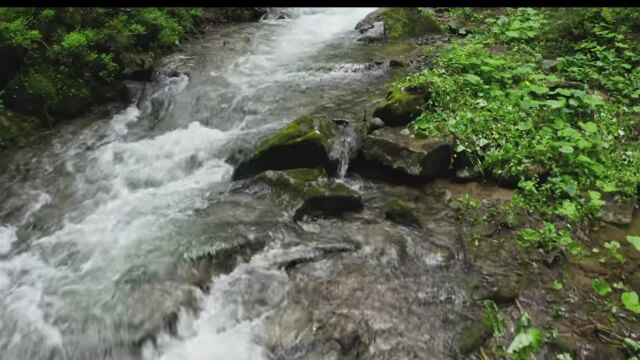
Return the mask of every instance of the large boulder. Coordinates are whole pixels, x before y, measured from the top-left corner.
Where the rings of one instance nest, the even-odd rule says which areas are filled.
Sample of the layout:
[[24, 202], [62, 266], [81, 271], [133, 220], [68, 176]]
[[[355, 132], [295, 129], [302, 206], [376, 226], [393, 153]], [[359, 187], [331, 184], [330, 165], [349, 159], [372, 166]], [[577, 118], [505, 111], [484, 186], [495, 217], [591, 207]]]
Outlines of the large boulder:
[[386, 40], [386, 36], [382, 14], [385, 9], [378, 9], [369, 14], [362, 20], [357, 24], [355, 28], [362, 36], [357, 40], [369, 43], [372, 42], [377, 42]]
[[422, 112], [422, 107], [427, 100], [429, 95], [427, 87], [410, 87], [405, 89], [393, 86], [388, 93], [384, 101], [379, 106], [374, 109], [373, 116], [381, 119], [387, 126], [404, 126], [415, 120]]
[[331, 140], [334, 134], [336, 124], [328, 119], [321, 118], [305, 115], [298, 118], [272, 136], [263, 141], [256, 146], [252, 154], [247, 160], [240, 162], [233, 174], [233, 180], [248, 178], [267, 170], [281, 170], [299, 168], [323, 168], [330, 172], [334, 172], [337, 165], [335, 160], [330, 159], [329, 155], [332, 149]]
[[444, 139], [436, 138], [419, 139], [411, 137], [399, 128], [391, 128], [387, 127], [375, 131], [367, 136], [361, 150], [361, 156], [366, 161], [404, 174], [410, 177], [429, 179], [449, 174], [449, 166], [452, 150], [452, 146], [450, 142]]
[[385, 33], [389, 39], [414, 38], [430, 34], [443, 34], [443, 26], [441, 25], [433, 12], [423, 8], [411, 7], [394, 7], [385, 9], [380, 13], [384, 23]]
[[267, 171], [255, 177], [249, 183], [266, 185], [279, 199], [279, 203], [283, 205], [289, 210], [294, 210], [294, 220], [299, 220], [306, 215], [313, 216], [339, 216], [343, 213], [362, 210], [363, 206], [360, 194], [345, 184], [328, 177], [325, 171], [321, 169], [311, 169], [304, 168], [282, 171]]

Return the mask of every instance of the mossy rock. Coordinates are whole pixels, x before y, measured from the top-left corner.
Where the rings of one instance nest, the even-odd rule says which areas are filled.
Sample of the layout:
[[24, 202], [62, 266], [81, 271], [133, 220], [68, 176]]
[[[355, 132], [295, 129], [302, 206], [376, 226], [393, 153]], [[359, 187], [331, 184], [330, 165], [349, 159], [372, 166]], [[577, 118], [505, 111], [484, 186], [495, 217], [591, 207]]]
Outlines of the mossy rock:
[[254, 181], [265, 184], [273, 190], [287, 208], [294, 210], [294, 219], [298, 220], [307, 215], [330, 216], [339, 216], [345, 212], [362, 210], [363, 206], [360, 194], [346, 185], [329, 178], [323, 169], [312, 169], [302, 168], [283, 171], [267, 171], [255, 177]]
[[428, 89], [422, 88], [402, 89], [396, 86], [392, 86], [384, 101], [373, 111], [373, 116], [381, 119], [387, 126], [404, 126], [415, 120], [422, 112], [422, 107], [427, 100], [428, 93]]
[[256, 146], [251, 157], [245, 161], [241, 162], [235, 170], [233, 176], [233, 180], [237, 180], [250, 177], [267, 170], [282, 170], [300, 168], [323, 168], [330, 172], [335, 171], [336, 161], [329, 159], [330, 147], [330, 141], [334, 133], [335, 124], [329, 120], [305, 115], [298, 118], [272, 136], [263, 141]]
[[392, 221], [403, 225], [412, 226], [420, 228], [421, 227], [421, 223], [416, 213], [417, 209], [415, 205], [405, 201], [398, 199], [394, 198], [387, 201], [384, 206], [386, 218]]
[[388, 8], [382, 11], [380, 15], [384, 21], [385, 30], [387, 37], [391, 39], [398, 38], [404, 38], [417, 37], [429, 34], [440, 34], [444, 32], [443, 28], [436, 18], [433, 13], [426, 9], [413, 7], [406, 8]]
[[465, 326], [457, 336], [453, 340], [453, 348], [459, 353], [463, 355], [467, 355], [477, 350], [481, 347], [492, 337], [493, 333], [492, 328], [480, 320], [478, 320]]
[[361, 156], [367, 161], [379, 167], [383, 167], [412, 178], [429, 179], [437, 177], [447, 176], [449, 172], [449, 166], [452, 149], [451, 143], [444, 139], [436, 138], [418, 139], [403, 134], [402, 129], [386, 127], [375, 131], [367, 136], [361, 150]]

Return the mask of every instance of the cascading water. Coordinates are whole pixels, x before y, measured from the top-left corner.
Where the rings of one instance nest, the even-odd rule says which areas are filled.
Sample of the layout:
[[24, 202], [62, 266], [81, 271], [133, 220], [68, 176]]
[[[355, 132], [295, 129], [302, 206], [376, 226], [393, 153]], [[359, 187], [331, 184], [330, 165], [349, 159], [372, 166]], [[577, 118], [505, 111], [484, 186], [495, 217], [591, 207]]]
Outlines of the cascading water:
[[[353, 26], [373, 9], [288, 9], [290, 18], [232, 27], [206, 37], [187, 49], [193, 62], [189, 75], [165, 78], [143, 92], [140, 99], [108, 121], [84, 121], [81, 128], [63, 127], [50, 143], [14, 153], [0, 177], [0, 360], [191, 359], [261, 359], [265, 352], [260, 340], [262, 319], [284, 302], [288, 276], [260, 257], [212, 280], [209, 294], [189, 283], [179, 271], [188, 251], [242, 236], [250, 238], [261, 236], [260, 228], [242, 222], [231, 206], [217, 208], [215, 203], [229, 186], [232, 167], [224, 161], [237, 148], [251, 146], [258, 138], [305, 112], [318, 111], [338, 114], [371, 97], [366, 85], [384, 71], [377, 68], [368, 72], [345, 70], [344, 64], [358, 64], [365, 56], [356, 50], [363, 45], [356, 42]], [[174, 323], [176, 328], [167, 332], [166, 323]], [[361, 108], [354, 108], [353, 114], [362, 114]], [[196, 214], [209, 209], [208, 216]]]

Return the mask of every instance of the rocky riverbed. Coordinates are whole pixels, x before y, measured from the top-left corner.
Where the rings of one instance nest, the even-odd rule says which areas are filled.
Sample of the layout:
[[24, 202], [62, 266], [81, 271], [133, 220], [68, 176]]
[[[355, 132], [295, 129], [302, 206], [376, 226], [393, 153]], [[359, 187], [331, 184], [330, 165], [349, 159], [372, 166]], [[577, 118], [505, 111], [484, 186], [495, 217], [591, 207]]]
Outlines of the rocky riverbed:
[[[519, 246], [515, 238], [522, 227], [540, 222], [534, 215], [508, 208], [514, 191], [480, 175], [454, 154], [455, 139], [417, 139], [406, 127], [419, 113], [428, 89], [411, 89], [405, 94], [387, 86], [393, 78], [428, 64], [429, 58], [415, 44], [432, 43], [443, 47], [450, 36], [462, 36], [459, 26], [416, 39], [392, 42], [384, 37], [384, 23], [372, 9], [309, 9], [273, 11], [260, 23], [220, 27], [159, 64], [155, 83], [128, 83], [130, 106], [124, 110], [117, 109], [106, 119], [99, 112], [50, 134], [41, 145], [1, 154], [0, 191], [0, 359], [328, 359], [480, 359], [495, 343], [508, 344], [515, 335], [515, 323], [524, 307], [538, 327], [560, 332], [554, 340], [546, 341], [540, 357], [546, 359], [559, 352], [571, 352], [576, 359], [625, 359], [623, 351], [605, 343], [606, 330], [592, 324], [608, 315], [593, 297], [587, 276], [603, 271], [597, 260], [571, 260], [563, 253], [547, 254]], [[485, 299], [494, 301], [505, 315], [508, 326], [503, 337], [496, 337], [483, 319]], [[613, 226], [592, 235], [582, 234], [594, 244], [629, 231]], [[630, 209], [617, 218], [637, 229], [637, 218]], [[633, 332], [635, 319], [622, 319], [619, 326]], [[566, 284], [563, 292], [555, 291], [550, 285], [559, 278]], [[639, 286], [637, 276], [630, 275], [631, 286]]]

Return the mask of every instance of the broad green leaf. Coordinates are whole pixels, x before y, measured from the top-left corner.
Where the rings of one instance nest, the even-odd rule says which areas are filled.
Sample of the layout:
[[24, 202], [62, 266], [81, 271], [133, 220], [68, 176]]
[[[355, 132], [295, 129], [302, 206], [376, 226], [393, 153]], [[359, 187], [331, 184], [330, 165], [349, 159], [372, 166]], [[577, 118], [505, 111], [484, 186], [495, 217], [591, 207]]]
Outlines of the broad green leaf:
[[549, 90], [546, 86], [532, 84], [528, 86], [531, 90], [537, 94], [541, 95], [546, 93], [550, 91]]
[[563, 100], [545, 100], [547, 101], [543, 102], [553, 109], [556, 109], [564, 107], [566, 103], [566, 100], [563, 98], [559, 98]]
[[637, 314], [640, 314], [640, 304], [638, 296], [636, 292], [634, 291], [630, 291], [628, 292], [624, 292], [621, 296], [621, 300], [624, 306], [629, 310]]
[[531, 121], [525, 121], [527, 122], [522, 122], [518, 123], [518, 128], [521, 130], [528, 130], [532, 128], [533, 126]]
[[482, 79], [479, 77], [473, 74], [465, 74], [464, 76], [465, 80], [466, 80], [473, 84], [478, 84], [482, 83]]
[[593, 122], [588, 122], [586, 123], [579, 123], [580, 127], [588, 133], [594, 133], [598, 131], [598, 129], [597, 125]]
[[564, 200], [560, 208], [556, 211], [560, 214], [572, 219], [576, 217], [577, 215], [577, 210], [574, 202], [573, 202], [569, 200]]
[[608, 283], [600, 278], [597, 278], [592, 280], [592, 286], [598, 295], [603, 296], [609, 294], [612, 290]]
[[563, 288], [563, 284], [557, 280], [554, 280], [554, 283], [552, 285], [552, 289], [557, 290], [561, 290]]
[[627, 241], [631, 243], [635, 248], [636, 250], [640, 251], [640, 236], [638, 236], [630, 235], [626, 237]]
[[576, 194], [577, 190], [577, 186], [575, 182], [570, 182], [572, 183], [564, 184], [563, 187], [564, 191], [568, 194], [573, 197]]
[[574, 152], [574, 148], [568, 145], [565, 145], [561, 147], [560, 146], [559, 151], [566, 154], [570, 154]]
[[518, 333], [506, 351], [510, 354], [515, 353], [525, 348], [530, 348], [536, 350], [540, 348], [542, 344], [543, 340], [543, 335], [541, 330], [537, 328], [529, 328], [519, 333]]

